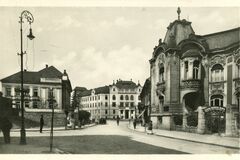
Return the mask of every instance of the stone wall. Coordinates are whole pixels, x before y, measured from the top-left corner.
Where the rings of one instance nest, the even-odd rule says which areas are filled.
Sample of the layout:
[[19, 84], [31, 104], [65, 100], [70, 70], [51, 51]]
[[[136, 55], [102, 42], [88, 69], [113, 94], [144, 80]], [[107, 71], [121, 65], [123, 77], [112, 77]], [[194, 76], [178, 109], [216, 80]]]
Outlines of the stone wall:
[[[27, 119], [28, 119], [39, 123], [41, 114], [43, 115], [44, 121], [44, 126], [49, 127], [51, 126], [51, 122], [52, 112], [25, 112], [24, 116], [26, 120]], [[64, 126], [65, 126], [65, 123], [66, 117], [65, 113], [61, 112], [55, 112], [54, 115], [54, 119], [53, 124], [55, 127]]]

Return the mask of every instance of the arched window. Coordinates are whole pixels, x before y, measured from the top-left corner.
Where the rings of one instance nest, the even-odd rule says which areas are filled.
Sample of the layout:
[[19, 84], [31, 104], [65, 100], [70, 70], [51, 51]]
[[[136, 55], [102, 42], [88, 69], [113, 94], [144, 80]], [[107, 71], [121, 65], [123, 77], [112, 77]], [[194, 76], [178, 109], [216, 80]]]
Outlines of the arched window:
[[222, 108], [223, 104], [223, 96], [221, 95], [215, 95], [211, 96], [211, 106], [221, 106]]
[[165, 65], [161, 64], [159, 66], [159, 80], [160, 84], [162, 82], [164, 82], [164, 66]]
[[193, 63], [193, 79], [198, 79], [201, 77], [198, 76], [199, 72], [199, 61], [197, 60], [196, 59]]
[[129, 96], [127, 94], [125, 97], [125, 100], [129, 100]]
[[112, 97], [113, 100], [116, 100], [116, 96], [114, 94]]
[[189, 66], [188, 65], [188, 61], [185, 61], [184, 64], [184, 79], [187, 79], [188, 77], [188, 70]]
[[124, 98], [122, 94], [120, 97], [120, 100], [124, 100]]
[[219, 64], [216, 64], [212, 67], [211, 72], [212, 78], [212, 82], [217, 82], [225, 80], [224, 79], [223, 75], [224, 76], [223, 70], [224, 70], [223, 66]]
[[130, 97], [131, 100], [134, 100], [134, 96], [132, 94]]

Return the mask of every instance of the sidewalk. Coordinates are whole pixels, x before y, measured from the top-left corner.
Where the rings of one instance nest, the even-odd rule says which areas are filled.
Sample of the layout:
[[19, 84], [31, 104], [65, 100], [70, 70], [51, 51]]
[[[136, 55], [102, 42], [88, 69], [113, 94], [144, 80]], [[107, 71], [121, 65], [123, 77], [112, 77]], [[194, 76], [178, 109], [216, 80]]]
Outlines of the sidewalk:
[[[240, 149], [240, 140], [239, 138], [227, 137], [223, 137], [216, 135], [210, 135], [204, 134], [206, 135], [191, 133], [188, 132], [172, 131], [157, 129], [153, 129], [153, 133], [154, 135], [169, 138], [183, 140], [193, 142], [202, 143], [212, 145], [227, 147], [227, 148]], [[137, 125], [135, 131], [141, 132], [145, 132], [145, 127], [144, 127]], [[128, 126], [128, 128], [134, 130], [132, 125]]]

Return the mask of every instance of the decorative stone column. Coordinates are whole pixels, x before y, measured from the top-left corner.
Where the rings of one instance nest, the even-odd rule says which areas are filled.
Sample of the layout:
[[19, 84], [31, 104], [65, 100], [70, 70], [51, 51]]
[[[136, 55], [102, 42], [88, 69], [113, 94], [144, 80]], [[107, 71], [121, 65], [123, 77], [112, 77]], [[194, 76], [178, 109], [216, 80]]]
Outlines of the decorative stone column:
[[185, 113], [183, 113], [183, 120], [182, 125], [182, 129], [185, 130], [187, 125], [187, 114]]
[[201, 134], [203, 134], [205, 131], [205, 115], [203, 111], [203, 109], [206, 107], [199, 106], [198, 109], [198, 123], [197, 132]]
[[193, 79], [193, 59], [191, 59], [187, 62], [189, 62], [189, 65], [188, 68], [189, 66], [188, 71], [188, 77], [187, 75], [188, 78], [186, 79]]

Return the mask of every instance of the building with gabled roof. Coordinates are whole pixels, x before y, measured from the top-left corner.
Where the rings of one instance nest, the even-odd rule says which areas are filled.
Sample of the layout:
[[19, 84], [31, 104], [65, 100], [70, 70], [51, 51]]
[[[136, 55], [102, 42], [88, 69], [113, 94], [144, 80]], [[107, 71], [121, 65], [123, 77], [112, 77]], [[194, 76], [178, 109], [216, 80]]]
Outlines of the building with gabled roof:
[[[54, 104], [55, 112], [67, 113], [72, 110], [73, 110], [70, 105], [70, 94], [72, 90], [71, 84], [65, 69], [63, 73], [61, 72], [53, 66], [46, 65], [46, 67], [39, 71], [34, 72], [30, 71], [23, 70], [23, 77], [24, 90], [26, 90], [24, 97], [24, 107], [26, 114], [25, 113], [26, 118], [31, 113], [46, 113], [51, 112], [51, 106], [49, 103], [49, 98], [50, 94], [53, 94], [55, 102]], [[12, 99], [13, 104], [13, 108], [20, 109], [21, 101], [20, 91], [21, 83], [21, 71], [11, 75], [5, 78], [1, 79], [2, 85], [3, 96]], [[36, 121], [40, 121], [38, 116], [36, 120]], [[29, 116], [32, 118], [34, 116]]]
[[160, 38], [158, 45], [154, 47], [154, 51], [150, 60], [151, 98], [151, 119], [155, 128], [160, 128], [162, 129], [187, 131], [199, 133], [214, 133], [230, 135], [239, 135], [239, 129], [240, 79], [240, 27], [220, 32], [203, 35], [197, 35], [194, 31], [190, 22], [184, 19], [180, 19], [180, 8], [178, 8], [178, 19], [176, 20], [167, 27], [167, 31], [163, 42]]
[[129, 119], [134, 118], [138, 109], [138, 105], [140, 101], [139, 99], [139, 95], [141, 92], [142, 87], [139, 83], [137, 84], [131, 81], [129, 81], [117, 80], [117, 82], [107, 86], [104, 86], [87, 90], [86, 90], [81, 87], [76, 87], [74, 90], [74, 95], [78, 95], [77, 99], [79, 99], [80, 108], [87, 111], [91, 113], [91, 119], [98, 120], [101, 118], [114, 119], [118, 116], [122, 119]]

